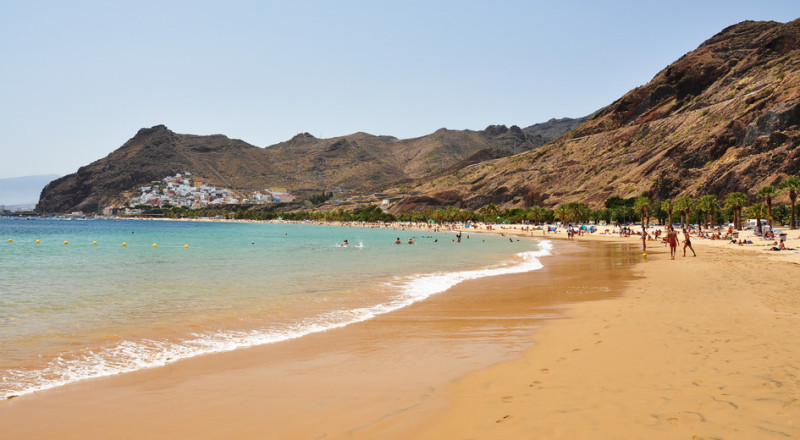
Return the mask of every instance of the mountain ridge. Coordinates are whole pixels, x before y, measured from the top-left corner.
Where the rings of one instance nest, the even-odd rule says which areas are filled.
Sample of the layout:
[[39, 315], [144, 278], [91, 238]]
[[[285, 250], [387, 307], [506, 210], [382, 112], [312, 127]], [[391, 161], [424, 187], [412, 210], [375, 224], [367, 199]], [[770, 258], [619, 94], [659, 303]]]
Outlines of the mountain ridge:
[[[480, 152], [491, 149], [493, 158], [542, 145], [536, 126], [528, 134], [517, 126], [493, 125], [484, 130], [450, 130], [442, 128], [429, 135], [403, 140], [392, 136], [378, 136], [363, 132], [326, 139], [319, 139], [308, 133], [299, 133], [288, 140], [263, 148], [219, 134], [209, 135], [177, 134], [162, 124], [138, 130], [136, 135], [105, 157], [81, 168], [76, 172], [51, 182], [42, 193], [37, 210], [45, 212], [98, 211], [109, 205], [120, 205], [133, 194], [137, 187], [176, 173], [191, 172], [196, 179], [213, 185], [250, 192], [272, 186], [284, 187], [302, 195], [334, 190], [344, 195], [378, 192], [391, 185], [407, 184], [439, 174], [458, 165], [469, 165], [469, 157], [486, 158]], [[545, 123], [544, 128], [554, 129]]]
[[[632, 90], [599, 111], [578, 127], [537, 149], [458, 171], [447, 178], [424, 182], [413, 188], [430, 208], [430, 199], [440, 199], [442, 204], [474, 209], [476, 205], [492, 203], [502, 207], [550, 206], [577, 201], [599, 208], [609, 196], [632, 197], [646, 192], [655, 200], [691, 195], [713, 194], [721, 196], [734, 191], [744, 192], [754, 200], [760, 186], [775, 184], [786, 176], [800, 174], [800, 19], [787, 23], [746, 21], [726, 28], [659, 72], [650, 82]], [[413, 197], [392, 209], [415, 210]], [[479, 203], [473, 202], [474, 194], [484, 195]]]

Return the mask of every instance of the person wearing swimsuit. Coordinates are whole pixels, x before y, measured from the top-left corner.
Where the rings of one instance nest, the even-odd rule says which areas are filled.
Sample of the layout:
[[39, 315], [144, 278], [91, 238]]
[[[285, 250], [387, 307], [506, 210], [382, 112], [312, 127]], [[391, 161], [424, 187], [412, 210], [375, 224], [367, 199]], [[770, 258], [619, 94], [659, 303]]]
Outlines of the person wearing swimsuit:
[[677, 233], [670, 224], [669, 229], [667, 236], [667, 240], [670, 247], [670, 251], [671, 259], [675, 260], [675, 256], [677, 252], [677, 248], [678, 242]]
[[683, 231], [685, 240], [684, 239], [683, 255], [685, 258], [686, 254], [686, 248], [689, 247], [689, 249], [693, 252], [693, 256], [696, 257], [696, 253], [691, 245], [690, 236], [686, 229], [684, 227]]

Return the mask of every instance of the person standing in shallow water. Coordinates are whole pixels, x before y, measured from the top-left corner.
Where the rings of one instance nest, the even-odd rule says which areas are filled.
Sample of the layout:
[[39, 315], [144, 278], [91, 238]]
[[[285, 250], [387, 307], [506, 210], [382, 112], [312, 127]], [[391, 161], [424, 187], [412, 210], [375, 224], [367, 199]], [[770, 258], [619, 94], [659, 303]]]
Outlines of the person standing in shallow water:
[[689, 248], [692, 252], [694, 257], [696, 257], [696, 253], [691, 245], [690, 236], [687, 230], [684, 227], [683, 231], [684, 235], [684, 240], [683, 255], [685, 258], [686, 254], [686, 248], [689, 247]]

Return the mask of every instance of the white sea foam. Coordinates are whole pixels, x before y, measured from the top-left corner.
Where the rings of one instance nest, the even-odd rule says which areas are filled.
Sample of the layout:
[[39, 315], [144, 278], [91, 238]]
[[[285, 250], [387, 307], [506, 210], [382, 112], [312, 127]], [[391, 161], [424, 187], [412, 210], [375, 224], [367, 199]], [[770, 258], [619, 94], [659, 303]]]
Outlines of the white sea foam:
[[539, 257], [549, 255], [553, 245], [548, 241], [542, 241], [538, 244], [539, 250], [517, 254], [513, 260], [488, 268], [454, 272], [422, 274], [406, 277], [399, 277], [386, 284], [396, 294], [387, 302], [367, 307], [329, 312], [280, 328], [270, 328], [248, 331], [223, 331], [211, 334], [196, 334], [182, 341], [166, 341], [146, 340], [134, 342], [123, 342], [111, 347], [94, 351], [85, 350], [69, 358], [59, 357], [42, 368], [31, 370], [8, 370], [0, 373], [0, 400], [57, 387], [81, 380], [96, 378], [162, 366], [184, 359], [206, 354], [226, 352], [242, 348], [279, 342], [333, 329], [368, 320], [376, 316], [400, 309], [444, 291], [464, 281], [493, 276], [533, 271], [543, 268]]

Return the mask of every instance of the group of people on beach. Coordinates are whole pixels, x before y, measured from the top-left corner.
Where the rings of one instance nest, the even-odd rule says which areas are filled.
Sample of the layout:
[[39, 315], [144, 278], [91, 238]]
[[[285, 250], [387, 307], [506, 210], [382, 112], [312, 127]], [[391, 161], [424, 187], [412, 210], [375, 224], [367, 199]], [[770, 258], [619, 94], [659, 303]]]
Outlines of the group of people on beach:
[[[677, 248], [679, 244], [678, 232], [674, 229], [672, 225], [669, 225], [663, 242], [670, 247], [670, 257], [674, 260], [677, 253]], [[682, 231], [684, 235], [683, 255], [685, 258], [687, 246], [692, 252], [694, 257], [697, 257], [696, 253], [691, 244], [691, 238], [689, 233], [684, 227]], [[644, 244], [646, 232], [643, 232], [643, 242]]]

